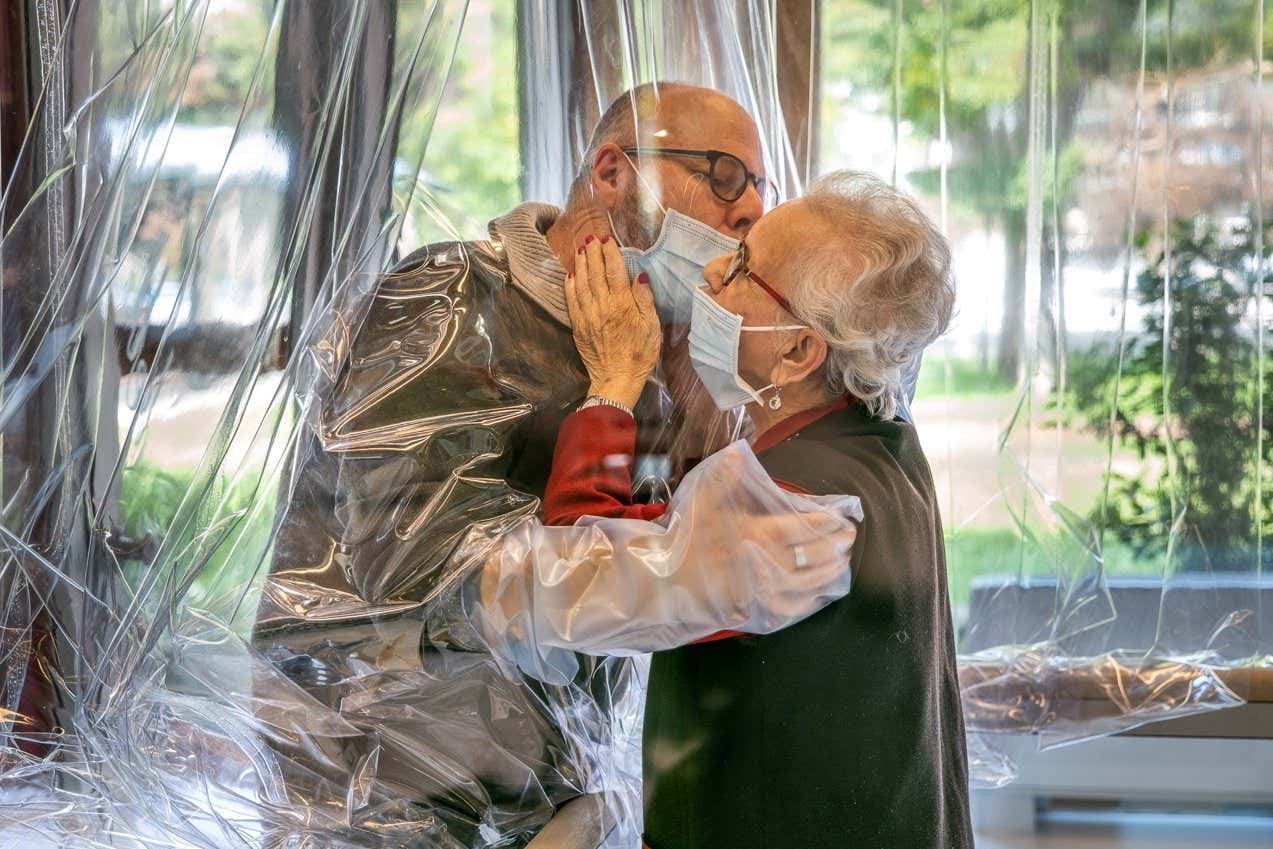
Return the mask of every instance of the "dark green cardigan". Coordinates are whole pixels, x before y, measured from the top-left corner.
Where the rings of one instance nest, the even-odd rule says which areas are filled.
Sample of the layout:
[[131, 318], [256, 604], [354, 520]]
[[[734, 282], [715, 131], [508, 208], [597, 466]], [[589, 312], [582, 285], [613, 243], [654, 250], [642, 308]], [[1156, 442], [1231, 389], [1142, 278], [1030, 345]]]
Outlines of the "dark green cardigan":
[[971, 847], [966, 748], [959, 696], [941, 524], [930, 471], [913, 427], [903, 422], [873, 420], [859, 404], [827, 414], [758, 455], [771, 476], [815, 493], [846, 493], [861, 496], [865, 517], [853, 550], [854, 586], [850, 595], [804, 621], [775, 634], [702, 643], [654, 655], [644, 732], [646, 834], [650, 849], [851, 849]]

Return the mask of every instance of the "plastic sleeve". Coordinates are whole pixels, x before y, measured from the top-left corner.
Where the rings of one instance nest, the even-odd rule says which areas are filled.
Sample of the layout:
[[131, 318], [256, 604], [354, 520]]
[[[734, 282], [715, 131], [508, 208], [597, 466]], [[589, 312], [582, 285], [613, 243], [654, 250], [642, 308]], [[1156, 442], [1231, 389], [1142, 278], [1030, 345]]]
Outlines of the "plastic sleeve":
[[807, 496], [785, 492], [769, 478], [745, 442], [737, 442], [700, 464], [685, 480], [659, 520], [585, 519], [570, 527], [548, 527], [533, 519], [517, 525], [494, 546], [471, 539], [465, 549], [486, 554], [477, 609], [481, 630], [493, 647], [524, 662], [540, 648], [557, 648], [593, 654], [634, 654], [684, 645], [725, 630], [766, 634], [800, 620], [848, 593], [850, 585], [849, 551], [862, 515], [859, 500], [848, 496]]

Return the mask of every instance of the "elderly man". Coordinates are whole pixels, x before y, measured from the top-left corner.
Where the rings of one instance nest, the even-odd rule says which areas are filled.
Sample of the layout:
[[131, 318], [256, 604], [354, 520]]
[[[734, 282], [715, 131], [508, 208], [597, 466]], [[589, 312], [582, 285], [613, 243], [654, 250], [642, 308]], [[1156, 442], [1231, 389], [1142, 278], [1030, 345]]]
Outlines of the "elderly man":
[[[659, 311], [668, 322], [686, 321], [703, 263], [744, 235], [763, 212], [766, 183], [757, 129], [742, 107], [718, 93], [682, 84], [644, 85], [622, 96], [604, 113], [564, 210], [528, 202], [491, 223], [490, 241], [433, 245], [415, 252], [378, 283], [365, 319], [338, 321], [313, 358], [328, 387], [316, 397], [294, 465], [290, 501], [281, 522], [253, 641], [278, 672], [258, 677], [257, 693], [264, 726], [272, 729], [293, 803], [306, 805], [309, 827], [346, 829], [372, 843], [387, 831], [426, 834], [440, 846], [521, 845], [567, 802], [626, 779], [615, 747], [631, 743], [630, 731], [615, 732], [612, 718], [640, 710], [633, 664], [621, 658], [579, 659], [571, 680], [549, 684], [516, 678], [460, 635], [421, 623], [457, 621], [430, 614], [455, 593], [455, 550], [474, 536], [495, 538], [539, 507], [560, 421], [577, 407], [608, 403], [604, 397], [586, 399], [589, 381], [572, 342], [562, 281], [581, 243], [613, 239], [624, 246], [627, 261], [649, 281]], [[820, 525], [802, 516], [737, 516], [710, 510], [733, 529], [683, 522], [678, 533], [708, 532], [710, 540], [741, 537], [761, 518], [771, 520], [758, 544], [773, 562], [790, 563], [792, 547]], [[296, 684], [317, 702], [297, 705]], [[619, 633], [623, 623], [610, 622], [592, 632]], [[790, 612], [781, 599], [768, 611]]]
[[[854, 546], [853, 591], [801, 622], [768, 635], [733, 634], [657, 653], [652, 664], [644, 732], [645, 834], [650, 849], [733, 849], [737, 847], [960, 849], [971, 847], [966, 753], [940, 519], [931, 475], [914, 427], [898, 415], [898, 394], [908, 367], [947, 326], [954, 302], [946, 241], [912, 201], [870, 175], [842, 171], [817, 182], [805, 196], [777, 207], [753, 228], [737, 250], [708, 263], [692, 314], [687, 353], [699, 380], [721, 409], [745, 404], [759, 434], [753, 446], [763, 469], [786, 487], [809, 493], [850, 492], [860, 497], [865, 518]], [[593, 379], [622, 404], [630, 403], [651, 367], [645, 287], [627, 283], [617, 253], [589, 248], [567, 285], [575, 336]], [[571, 522], [583, 515], [650, 518], [663, 507], [630, 503], [630, 467], [611, 458], [631, 456], [635, 423], [611, 407], [578, 410], [563, 423], [544, 509], [554, 521]]]

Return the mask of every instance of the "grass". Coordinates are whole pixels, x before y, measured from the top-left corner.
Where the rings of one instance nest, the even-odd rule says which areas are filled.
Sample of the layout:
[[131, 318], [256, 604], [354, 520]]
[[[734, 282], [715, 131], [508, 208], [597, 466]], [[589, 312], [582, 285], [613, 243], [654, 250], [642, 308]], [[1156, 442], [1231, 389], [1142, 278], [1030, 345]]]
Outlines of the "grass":
[[[946, 534], [948, 584], [952, 604], [959, 610], [965, 610], [970, 598], [972, 582], [979, 576], [998, 575], [1015, 579], [1019, 571], [1025, 577], [1048, 577], [1057, 575], [1056, 556], [1064, 557], [1064, 564], [1072, 569], [1085, 571], [1096, 568], [1095, 560], [1090, 560], [1078, 544], [1056, 539], [1022, 544], [1020, 534], [1008, 528], [965, 528]], [[1106, 574], [1127, 575], [1157, 575], [1162, 565], [1158, 558], [1139, 558], [1128, 546], [1107, 539], [1102, 553]]]
[[976, 359], [931, 356], [924, 359], [917, 383], [916, 397], [926, 398], [995, 394], [1006, 394], [1013, 391], [1014, 383]]
[[[179, 531], [180, 541], [169, 536], [182, 511], [182, 502], [195, 483], [194, 470], [169, 471], [142, 463], [125, 470], [122, 487], [124, 534], [136, 540], [148, 534], [157, 542], [166, 542], [164, 563], [155, 564], [139, 559], [125, 561], [125, 578], [134, 591], [151, 569], [178, 569], [177, 580], [191, 568], [198, 569], [182, 604], [230, 617], [255, 578], [269, 545], [276, 506], [273, 489], [251, 480], [230, 484], [223, 478], [215, 478], [196, 508], [184, 514], [185, 531]], [[1059, 555], [1075, 569], [1094, 568], [1078, 545], [1064, 546], [1056, 541], [1030, 542], [1023, 548], [1019, 534], [1010, 528], [962, 528], [946, 535], [949, 592], [956, 609], [966, 609], [974, 579], [984, 575], [1054, 575], [1052, 559]], [[1107, 543], [1104, 555], [1107, 572], [1122, 574], [1155, 574], [1161, 565], [1155, 560], [1138, 560], [1128, 548]], [[256, 605], [244, 603], [242, 615], [249, 615]]]
[[[149, 591], [152, 603], [159, 603], [161, 591], [195, 572], [181, 604], [209, 612], [223, 621], [237, 615], [236, 627], [243, 628], [242, 618], [255, 615], [254, 582], [260, 581], [261, 565], [268, 554], [277, 505], [275, 485], [251, 478], [235, 481], [215, 476], [202, 493], [190, 492], [197, 483], [194, 469], [171, 470], [144, 463], [128, 467], [123, 474], [121, 504], [124, 534], [133, 539], [148, 538], [165, 546], [157, 564], [141, 559], [124, 561], [124, 578], [135, 591], [153, 570], [167, 570]], [[1024, 549], [1017, 530], [992, 522], [988, 527], [962, 527], [946, 536], [949, 589], [956, 610], [966, 610], [973, 581], [980, 576], [1054, 575], [1059, 561], [1070, 570], [1087, 571], [1095, 567], [1080, 546], [1055, 540], [1031, 541]], [[925, 362], [918, 386], [919, 397], [1001, 395], [1012, 391], [1012, 386], [971, 359], [931, 358]], [[1137, 558], [1127, 547], [1108, 542], [1104, 552], [1106, 572], [1120, 574], [1156, 574], [1162, 566], [1157, 558]], [[1102, 445], [1076, 445], [1071, 450], [1090, 448], [1086, 453], [1101, 456]], [[1071, 490], [1066, 501], [1082, 502]], [[189, 492], [191, 505], [182, 506]]]

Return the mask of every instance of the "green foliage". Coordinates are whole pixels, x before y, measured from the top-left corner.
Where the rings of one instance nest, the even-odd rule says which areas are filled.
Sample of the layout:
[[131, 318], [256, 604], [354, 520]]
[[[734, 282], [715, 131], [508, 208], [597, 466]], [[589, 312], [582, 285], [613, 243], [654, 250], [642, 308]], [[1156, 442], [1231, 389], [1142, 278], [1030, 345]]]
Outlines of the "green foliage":
[[[233, 125], [237, 120], [266, 47], [266, 37], [269, 29], [272, 3], [256, 0], [220, 14], [210, 14], [204, 26], [204, 34], [190, 72], [177, 120], [182, 123]], [[268, 59], [260, 72], [268, 74], [272, 72]]]
[[[472, 2], [466, 15], [465, 32], [458, 48], [436, 120], [430, 133], [423, 167], [437, 200], [465, 236], [484, 235], [486, 222], [520, 201], [520, 167], [515, 4]], [[420, 139], [426, 134], [425, 114], [413, 114], [403, 123], [403, 139]]]
[[[1009, 180], [1007, 175], [981, 161], [967, 162], [947, 169], [947, 186], [951, 201], [959, 208], [981, 215], [993, 215], [1008, 210], [1022, 214], [1027, 207], [1029, 188], [1029, 160], [1023, 159], [1015, 163], [1016, 172]], [[1073, 201], [1077, 186], [1084, 169], [1086, 152], [1081, 140], [1071, 140], [1061, 151], [1054, 169], [1052, 156], [1047, 154], [1040, 165], [1042, 180], [1041, 202], [1046, 210], [1055, 203], [1066, 209]], [[940, 171], [936, 168], [911, 171], [907, 176], [908, 182], [923, 193], [935, 196], [940, 192]]]
[[[1109, 536], [1131, 547], [1141, 557], [1160, 557], [1170, 550], [1177, 569], [1249, 570], [1259, 521], [1267, 532], [1273, 525], [1273, 505], [1266, 480], [1259, 498], [1261, 463], [1266, 477], [1273, 454], [1273, 423], [1261, 417], [1262, 392], [1273, 391], [1270, 366], [1259, 353], [1253, 318], [1262, 287], [1257, 282], [1254, 233], [1250, 220], [1224, 230], [1214, 222], [1201, 218], [1172, 224], [1170, 251], [1158, 250], [1135, 280], [1135, 298], [1147, 311], [1141, 327], [1128, 333], [1121, 375], [1117, 368], [1117, 352], [1101, 347], [1071, 359], [1066, 399], [1078, 422], [1122, 447], [1134, 449], [1140, 461], [1135, 472], [1112, 470], [1107, 475], [1108, 496], [1094, 509], [1092, 518]], [[1263, 284], [1273, 281], [1265, 254]]]
[[[957, 154], [948, 169], [949, 195], [953, 210], [988, 219], [1021, 212], [1012, 193], [1025, 153], [1020, 104], [1024, 92], [1028, 27], [1028, 4], [1022, 0], [949, 0], [944, 22], [941, 3], [904, 4], [900, 31], [894, 25], [894, 0], [826, 0], [823, 79], [848, 85], [850, 101], [881, 95], [888, 99], [879, 111], [892, 114], [894, 96], [899, 119], [909, 124], [923, 138], [937, 138], [940, 130], [942, 86], [942, 46], [945, 42], [945, 113], [948, 135]], [[935, 195], [938, 191], [938, 171], [933, 169], [906, 175], [922, 191]]]
[[[1069, 207], [1074, 200], [1076, 187], [1085, 165], [1086, 149], [1080, 140], [1070, 140], [1054, 159], [1050, 152], [1043, 155], [1040, 165], [1042, 184], [1040, 198], [1045, 209], [1051, 208], [1054, 204], [1064, 209]], [[1028, 160], [1022, 160], [1007, 201], [1012, 206], [1024, 211], [1028, 205], [1029, 177]]]
[[[120, 503], [123, 535], [135, 541], [149, 541], [145, 557], [124, 562], [125, 579], [135, 591], [153, 570], [171, 570], [160, 586], [183, 582], [191, 568], [197, 570], [182, 604], [227, 615], [238, 599], [249, 588], [269, 547], [276, 505], [273, 491], [254, 478], [230, 483], [223, 477], [214, 477], [203, 493], [192, 489], [198, 485], [194, 469], [167, 470], [144, 462], [127, 467], [122, 474]], [[162, 552], [156, 560], [153, 554], [162, 545]], [[185, 503], [188, 496], [192, 499], [193, 510]]]
[[[1273, 33], [1269, 30], [1273, 21], [1273, 7], [1244, 0], [1175, 0], [1170, 4], [1165, 0], [1154, 0], [1148, 4], [1147, 25], [1149, 36], [1146, 59], [1147, 70], [1154, 72], [1167, 68], [1167, 35], [1170, 21], [1172, 65], [1176, 67], [1196, 67], [1247, 60], [1255, 54], [1256, 10], [1264, 5], [1264, 35], [1263, 52], [1266, 56], [1273, 44]], [[1128, 28], [1121, 36], [1118, 47], [1133, 59], [1140, 46], [1135, 28]]]
[[[823, 75], [826, 80], [847, 81], [859, 90], [892, 91], [895, 51], [900, 51], [900, 115], [930, 136], [937, 136], [941, 77], [942, 12], [940, 3], [904, 4], [900, 44], [895, 43], [894, 0], [826, 0], [824, 5], [825, 43]], [[946, 53], [947, 81], [947, 120], [954, 126], [985, 123], [988, 108], [1012, 103], [1020, 94], [1025, 63], [1027, 4], [1024, 0], [951, 0], [945, 25], [949, 36]]]

